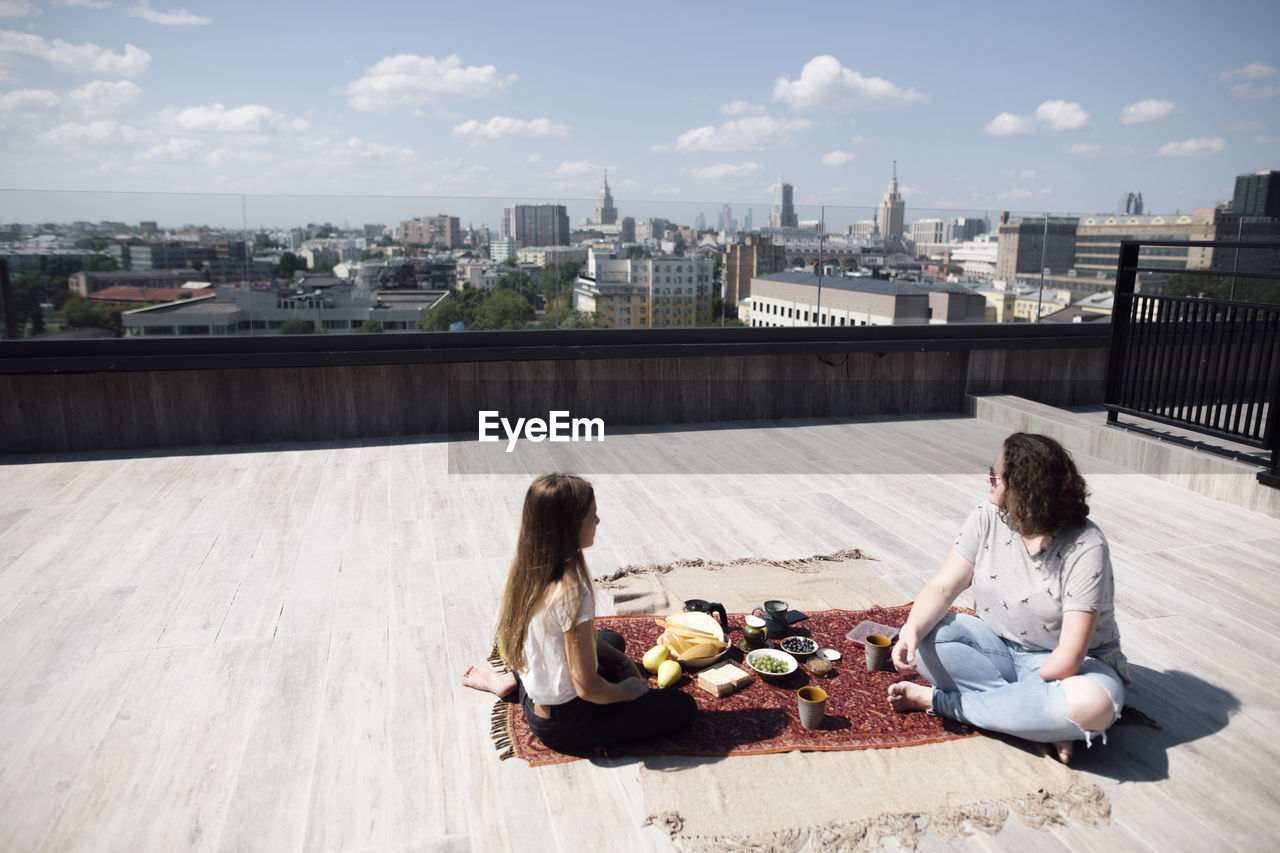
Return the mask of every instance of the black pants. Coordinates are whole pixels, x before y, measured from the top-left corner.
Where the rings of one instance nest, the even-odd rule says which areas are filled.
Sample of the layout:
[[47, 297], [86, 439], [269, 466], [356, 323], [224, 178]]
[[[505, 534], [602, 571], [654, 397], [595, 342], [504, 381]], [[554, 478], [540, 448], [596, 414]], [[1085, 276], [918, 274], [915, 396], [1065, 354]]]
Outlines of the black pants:
[[[561, 752], [584, 752], [596, 748], [652, 739], [683, 731], [691, 724], [696, 710], [696, 703], [692, 697], [682, 691], [649, 689], [647, 693], [632, 701], [603, 704], [596, 704], [577, 697], [558, 705], [543, 706], [551, 716], [545, 719], [534, 713], [534, 705], [517, 678], [519, 699], [532, 731], [548, 747]], [[625, 654], [625, 640], [615, 632], [601, 629], [597, 636]]]

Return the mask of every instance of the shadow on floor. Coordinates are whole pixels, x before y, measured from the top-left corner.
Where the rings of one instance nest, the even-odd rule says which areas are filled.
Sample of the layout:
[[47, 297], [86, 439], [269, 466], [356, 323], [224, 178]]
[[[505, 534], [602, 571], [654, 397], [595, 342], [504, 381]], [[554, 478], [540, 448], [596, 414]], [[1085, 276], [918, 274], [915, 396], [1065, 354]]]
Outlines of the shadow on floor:
[[1115, 725], [1108, 733], [1108, 745], [1085, 749], [1078, 743], [1072, 766], [1081, 771], [1121, 781], [1137, 782], [1156, 781], [1168, 778], [1168, 753], [1171, 748], [1209, 736], [1225, 728], [1231, 715], [1240, 709], [1240, 702], [1233, 694], [1194, 675], [1176, 670], [1161, 672], [1144, 667], [1130, 665], [1134, 681], [1125, 700], [1127, 704], [1142, 711], [1159, 725], [1159, 729], [1135, 725]]

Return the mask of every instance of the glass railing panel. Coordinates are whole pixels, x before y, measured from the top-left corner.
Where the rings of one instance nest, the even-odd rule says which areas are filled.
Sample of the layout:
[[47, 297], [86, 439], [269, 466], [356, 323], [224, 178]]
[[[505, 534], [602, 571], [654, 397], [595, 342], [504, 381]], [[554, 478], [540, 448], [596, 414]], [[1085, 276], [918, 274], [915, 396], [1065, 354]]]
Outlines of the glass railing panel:
[[[629, 199], [623, 192], [536, 197], [350, 196], [0, 191], [7, 222], [0, 223], [0, 251], [9, 263], [14, 336], [106, 334], [134, 338], [185, 338], [298, 334], [352, 335], [454, 330], [603, 328], [631, 329], [1029, 321], [1081, 303], [1090, 320], [1107, 316], [1122, 239], [1172, 241], [1142, 249], [1138, 289], [1268, 300], [1276, 286], [1247, 276], [1276, 270], [1275, 252], [1178, 246], [1179, 241], [1277, 242], [1277, 221], [1210, 209], [1164, 216], [920, 207], [886, 193], [883, 198], [820, 204], [764, 181], [740, 197]], [[794, 297], [753, 305], [752, 280], [789, 273]], [[897, 314], [858, 305], [891, 292], [919, 303]], [[1188, 269], [1210, 270], [1217, 278], [1184, 275]]]

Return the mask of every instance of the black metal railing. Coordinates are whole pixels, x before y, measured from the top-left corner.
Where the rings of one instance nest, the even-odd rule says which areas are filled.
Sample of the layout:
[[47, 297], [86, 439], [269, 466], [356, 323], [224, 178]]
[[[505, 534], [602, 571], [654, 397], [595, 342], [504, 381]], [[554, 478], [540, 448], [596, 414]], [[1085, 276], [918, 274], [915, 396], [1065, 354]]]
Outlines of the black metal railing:
[[[1142, 266], [1141, 249], [1168, 245], [1277, 252], [1280, 245], [1197, 241], [1122, 241], [1112, 320], [1112, 338], [1104, 400], [1109, 422], [1119, 426], [1118, 415], [1125, 414], [1271, 452], [1271, 470], [1258, 476], [1270, 485], [1280, 485], [1280, 438], [1276, 404], [1280, 397], [1280, 305], [1134, 292], [1138, 273], [1167, 271]], [[1280, 282], [1280, 275], [1268, 272], [1248, 272], [1248, 279]], [[1187, 275], [1222, 276], [1218, 270], [1186, 270]]]

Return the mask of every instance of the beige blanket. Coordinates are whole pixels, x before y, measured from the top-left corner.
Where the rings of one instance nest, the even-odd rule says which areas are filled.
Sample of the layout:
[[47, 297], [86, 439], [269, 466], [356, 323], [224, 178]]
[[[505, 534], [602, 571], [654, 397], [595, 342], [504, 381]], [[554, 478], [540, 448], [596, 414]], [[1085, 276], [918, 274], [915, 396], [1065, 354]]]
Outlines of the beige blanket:
[[[663, 828], [682, 851], [778, 850], [854, 850], [878, 847], [887, 839], [912, 849], [927, 830], [944, 841], [976, 831], [997, 833], [1011, 812], [1029, 826], [1041, 828], [1071, 820], [1091, 825], [1109, 820], [1109, 803], [1102, 788], [1032, 746], [981, 737], [892, 749], [712, 758], [678, 756], [644, 759], [640, 773], [647, 819]], [[685, 598], [701, 598], [722, 602], [730, 612], [744, 612], [768, 598], [782, 598], [798, 610], [851, 609], [904, 604], [903, 596], [875, 575], [873, 565], [855, 550], [793, 561], [738, 560], [727, 564], [688, 560], [660, 566], [627, 567], [598, 580], [602, 611], [610, 596], [617, 614], [681, 611]], [[779, 796], [790, 789], [805, 796]], [[762, 808], [762, 802], [775, 802], [777, 808]]]

